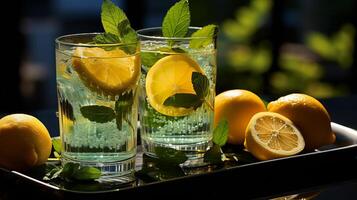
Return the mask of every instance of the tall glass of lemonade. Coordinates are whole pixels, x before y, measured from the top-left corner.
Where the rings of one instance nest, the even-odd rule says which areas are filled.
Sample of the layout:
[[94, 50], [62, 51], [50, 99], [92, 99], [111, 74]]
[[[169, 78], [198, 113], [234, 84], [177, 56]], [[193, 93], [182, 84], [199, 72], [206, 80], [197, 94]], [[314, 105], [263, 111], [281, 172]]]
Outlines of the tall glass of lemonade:
[[213, 131], [214, 103], [216, 79], [216, 35], [212, 36], [196, 36], [191, 34], [198, 31], [202, 28], [196, 27], [188, 27], [187, 37], [164, 37], [162, 33], [162, 27], [144, 29], [137, 31], [141, 44], [142, 65], [139, 88], [140, 88], [140, 112], [141, 134], [144, 151], [147, 155], [155, 156], [155, 147], [166, 147], [184, 151], [190, 159], [202, 158], [203, 154], [210, 148]]
[[135, 162], [137, 131], [136, 127], [137, 123], [138, 83], [140, 75], [140, 46], [138, 42], [132, 43], [97, 44], [92, 41], [98, 34], [94, 33], [66, 35], [56, 39], [56, 65], [60, 131], [63, 146], [62, 159], [63, 163], [70, 162], [78, 163], [82, 166], [90, 166], [99, 168], [104, 176], [119, 176], [130, 175], [134, 172]]

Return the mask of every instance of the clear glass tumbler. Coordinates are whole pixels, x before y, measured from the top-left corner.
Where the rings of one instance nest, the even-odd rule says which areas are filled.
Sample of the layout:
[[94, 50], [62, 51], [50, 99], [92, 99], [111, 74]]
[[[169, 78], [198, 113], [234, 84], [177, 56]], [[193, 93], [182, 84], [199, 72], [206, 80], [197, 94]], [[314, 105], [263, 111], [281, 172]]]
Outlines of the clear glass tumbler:
[[[162, 36], [162, 31], [161, 27], [144, 29], [137, 31], [141, 44], [141, 53], [142, 63], [140, 83], [139, 112], [141, 127], [141, 137], [144, 152], [150, 156], [156, 156], [155, 151], [155, 147], [166, 147], [184, 151], [190, 160], [202, 158], [205, 152], [212, 146], [212, 142], [214, 111], [214, 105], [216, 78], [216, 36], [210, 38], [206, 37], [196, 37], [166, 38]], [[187, 35], [190, 35], [201, 28], [190, 27]]]
[[99, 168], [105, 177], [123, 176], [132, 177], [135, 167], [135, 163], [137, 132], [138, 92], [137, 88], [140, 75], [140, 43], [124, 44], [93, 44], [93, 38], [99, 33], [85, 33], [62, 36], [56, 39], [56, 64], [60, 133], [63, 147], [62, 158], [62, 163], [71, 162], [78, 163], [82, 166], [90, 166]]

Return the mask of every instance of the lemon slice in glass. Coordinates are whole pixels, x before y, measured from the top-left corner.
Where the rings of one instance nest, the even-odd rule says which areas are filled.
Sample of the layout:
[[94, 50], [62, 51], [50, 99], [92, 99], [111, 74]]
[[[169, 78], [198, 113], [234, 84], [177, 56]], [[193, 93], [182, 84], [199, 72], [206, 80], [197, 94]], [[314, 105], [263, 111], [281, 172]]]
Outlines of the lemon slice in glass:
[[290, 120], [282, 115], [277, 113], [269, 112], [261, 112], [254, 115], [251, 119], [248, 125], [246, 130], [246, 134], [245, 145], [248, 151], [252, 153], [255, 157], [261, 160], [266, 160], [283, 157], [294, 155], [300, 152], [304, 149], [305, 145], [304, 139], [300, 132]]
[[151, 106], [158, 112], [165, 115], [170, 116], [184, 116], [190, 113], [195, 110], [193, 108], [189, 108], [169, 106], [165, 106], [164, 103], [167, 98], [175, 94], [180, 93], [184, 93], [195, 94], [195, 92], [192, 84], [191, 77], [193, 72], [198, 72], [204, 74], [199, 64], [186, 55], [180, 54], [167, 56], [157, 61], [150, 69], [146, 77], [146, 92], [148, 100]]
[[80, 77], [89, 88], [105, 95], [115, 95], [120, 94], [132, 87], [136, 84], [140, 73], [140, 57], [136, 55], [129, 55], [119, 48], [108, 51], [102, 48], [95, 47], [91, 48], [87, 47], [77, 47], [74, 52], [72, 61], [73, 67]]

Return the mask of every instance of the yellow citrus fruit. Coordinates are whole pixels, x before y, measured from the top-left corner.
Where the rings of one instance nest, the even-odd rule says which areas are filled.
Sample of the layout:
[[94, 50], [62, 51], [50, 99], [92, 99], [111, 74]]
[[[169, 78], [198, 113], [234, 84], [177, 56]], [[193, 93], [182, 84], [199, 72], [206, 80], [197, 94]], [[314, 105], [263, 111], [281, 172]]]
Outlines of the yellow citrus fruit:
[[254, 155], [257, 159], [262, 160], [266, 160], [283, 157], [294, 155], [300, 152], [304, 149], [305, 145], [304, 139], [299, 130], [295, 126], [292, 121], [280, 114], [271, 112], [261, 112], [254, 115], [251, 119], [248, 125], [246, 130], [246, 134], [245, 145], [248, 151]]
[[243, 144], [245, 137], [245, 130], [251, 118], [255, 113], [265, 111], [266, 109], [263, 101], [255, 94], [249, 91], [240, 89], [226, 91], [220, 94], [215, 97], [214, 116], [214, 124], [217, 125], [222, 119], [226, 119], [228, 122], [229, 131], [228, 136], [228, 143], [235, 144]]
[[90, 88], [98, 92], [102, 92], [109, 95], [116, 95], [121, 93], [136, 85], [140, 72], [140, 57], [137, 55], [129, 55], [117, 48], [113, 50], [108, 51], [102, 48], [94, 47], [95, 48], [83, 47], [77, 47], [74, 52], [72, 61], [73, 67], [80, 77], [86, 84]]
[[270, 111], [279, 113], [290, 119], [298, 128], [302, 134], [305, 140], [306, 145], [305, 149], [309, 151], [313, 150], [322, 146], [334, 143], [335, 139], [335, 135], [331, 129], [330, 117], [327, 111], [323, 105], [319, 101], [312, 97], [304, 94], [295, 93], [282, 97], [275, 101], [270, 102], [268, 105], [268, 110]]
[[167, 56], [157, 61], [150, 69], [146, 77], [146, 92], [148, 101], [153, 108], [158, 112], [165, 115], [172, 116], [183, 116], [187, 115], [193, 111], [193, 108], [189, 108], [168, 106], [163, 105], [165, 101], [168, 97], [172, 96], [177, 93], [186, 93], [195, 94], [195, 92], [192, 84], [191, 77], [193, 72], [198, 72], [204, 74], [201, 68], [196, 62], [186, 55], [180, 54]]
[[13, 170], [25, 170], [34, 166], [40, 165], [46, 162], [51, 152], [52, 144], [51, 138], [48, 131], [44, 125], [36, 118], [32, 116], [24, 114], [13, 114], [4, 117], [0, 119], [0, 166]]

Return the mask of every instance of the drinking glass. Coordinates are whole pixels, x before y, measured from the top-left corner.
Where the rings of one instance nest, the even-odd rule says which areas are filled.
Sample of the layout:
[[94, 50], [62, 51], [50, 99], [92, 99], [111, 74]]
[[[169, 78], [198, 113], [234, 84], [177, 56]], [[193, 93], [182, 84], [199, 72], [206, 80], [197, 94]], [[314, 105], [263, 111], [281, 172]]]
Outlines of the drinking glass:
[[[205, 152], [212, 146], [212, 142], [214, 113], [214, 105], [216, 78], [216, 36], [212, 37], [193, 37], [171, 38], [163, 37], [161, 27], [143, 29], [137, 31], [141, 44], [141, 53], [142, 63], [140, 83], [139, 112], [141, 128], [141, 135], [143, 150], [148, 156], [158, 156], [155, 152], [156, 147], [166, 147], [171, 148], [185, 152], [190, 161], [202, 158]], [[195, 27], [190, 27], [187, 35], [190, 35], [201, 28]]]
[[140, 43], [122, 44], [95, 44], [92, 39], [100, 33], [83, 33], [62, 36], [56, 39], [56, 72], [60, 129], [63, 150], [61, 157], [63, 164], [68, 162], [77, 163], [81, 166], [90, 166], [100, 169], [103, 177], [127, 177], [132, 180], [135, 164], [137, 129], [138, 94], [137, 89], [140, 73]]

